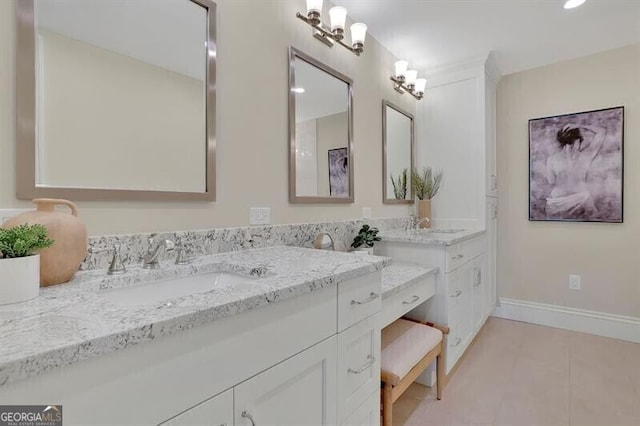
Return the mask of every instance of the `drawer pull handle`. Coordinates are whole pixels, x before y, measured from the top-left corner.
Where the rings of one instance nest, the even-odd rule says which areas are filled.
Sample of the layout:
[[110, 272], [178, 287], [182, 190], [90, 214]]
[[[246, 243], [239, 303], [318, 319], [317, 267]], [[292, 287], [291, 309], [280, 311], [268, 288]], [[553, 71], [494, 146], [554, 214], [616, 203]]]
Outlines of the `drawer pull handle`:
[[251, 426], [256, 426], [256, 424], [253, 418], [253, 417], [248, 411], [244, 410], [241, 414], [242, 417], [245, 418], [249, 419], [250, 423], [251, 421]]
[[453, 255], [452, 260], [459, 260], [465, 257], [463, 256], [465, 255], [460, 254], [455, 256], [454, 257]]
[[449, 295], [451, 296], [449, 297], [456, 298], [461, 296], [463, 292], [461, 290], [457, 290], [453, 295]]
[[419, 296], [415, 295], [414, 294], [411, 301], [403, 301], [402, 304], [412, 304], [419, 300], [420, 298]]
[[351, 305], [361, 305], [366, 304], [375, 300], [380, 297], [379, 296], [377, 293], [373, 292], [371, 292], [368, 298], [364, 300], [361, 301], [351, 300]]
[[356, 370], [349, 368], [347, 371], [352, 374], [360, 374], [372, 366], [375, 362], [375, 357], [374, 357], [370, 355], [367, 356], [368, 360], [364, 365], [357, 370]]
[[462, 339], [459, 336], [456, 340], [456, 343], [452, 345], [450, 345], [451, 348], [456, 347], [460, 344]]

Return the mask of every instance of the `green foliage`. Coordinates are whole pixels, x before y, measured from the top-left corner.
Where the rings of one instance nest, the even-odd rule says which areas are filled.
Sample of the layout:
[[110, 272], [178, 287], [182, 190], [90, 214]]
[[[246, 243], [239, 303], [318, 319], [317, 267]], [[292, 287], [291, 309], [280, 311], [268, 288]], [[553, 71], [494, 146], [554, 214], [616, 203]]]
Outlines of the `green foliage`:
[[407, 185], [408, 177], [407, 179], [408, 171], [406, 167], [398, 177], [395, 181], [393, 176], [390, 176], [395, 198], [402, 200], [406, 199], [407, 191]]
[[44, 226], [39, 224], [33, 225], [25, 224], [6, 229], [0, 228], [0, 257], [11, 258], [26, 257], [34, 254], [40, 249], [50, 247], [55, 242], [47, 237], [47, 231]]
[[358, 234], [354, 239], [350, 247], [356, 248], [360, 247], [364, 245], [367, 247], [373, 247], [375, 241], [381, 241], [381, 238], [377, 236], [379, 230], [376, 228], [372, 228], [368, 225], [363, 225]]
[[422, 174], [416, 171], [412, 172], [411, 181], [414, 193], [419, 200], [429, 200], [436, 196], [440, 188], [443, 177], [443, 172], [439, 171], [433, 172], [431, 167], [424, 168]]

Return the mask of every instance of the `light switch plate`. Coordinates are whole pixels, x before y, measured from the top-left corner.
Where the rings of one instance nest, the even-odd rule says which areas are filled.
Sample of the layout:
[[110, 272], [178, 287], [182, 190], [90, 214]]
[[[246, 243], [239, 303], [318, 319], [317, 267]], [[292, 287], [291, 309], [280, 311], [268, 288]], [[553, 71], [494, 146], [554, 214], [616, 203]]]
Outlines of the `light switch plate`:
[[30, 210], [31, 209], [0, 209], [0, 224], [4, 223], [5, 222], [10, 218], [17, 215]]
[[256, 207], [254, 208], [250, 208], [250, 225], [266, 225], [270, 224], [270, 208], [266, 207]]

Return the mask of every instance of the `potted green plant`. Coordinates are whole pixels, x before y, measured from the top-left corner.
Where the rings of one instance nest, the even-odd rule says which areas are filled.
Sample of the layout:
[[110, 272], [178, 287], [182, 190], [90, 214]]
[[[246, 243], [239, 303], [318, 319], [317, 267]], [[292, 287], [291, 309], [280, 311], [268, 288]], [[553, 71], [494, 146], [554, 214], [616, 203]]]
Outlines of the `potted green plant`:
[[406, 167], [395, 180], [392, 174], [390, 177], [393, 188], [395, 199], [402, 200], [406, 199], [407, 191], [408, 187], [407, 182], [408, 184], [408, 171]]
[[350, 246], [356, 251], [360, 251], [365, 252], [369, 254], [373, 254], [373, 246], [376, 241], [381, 241], [381, 238], [377, 236], [378, 232], [379, 232], [378, 228], [371, 227], [365, 223], [361, 228]]
[[421, 219], [426, 218], [430, 220], [422, 220], [419, 227], [426, 228], [430, 227], [431, 209], [431, 199], [437, 195], [441, 186], [443, 178], [443, 171], [433, 171], [431, 167], [424, 167], [421, 173], [417, 171], [413, 171], [411, 178], [411, 181], [413, 192], [418, 199], [417, 203], [417, 217]]
[[37, 297], [39, 293], [40, 283], [40, 258], [38, 250], [52, 246], [54, 241], [48, 238], [46, 228], [40, 224], [33, 225], [25, 224], [4, 229], [0, 227], [0, 305], [24, 301]]

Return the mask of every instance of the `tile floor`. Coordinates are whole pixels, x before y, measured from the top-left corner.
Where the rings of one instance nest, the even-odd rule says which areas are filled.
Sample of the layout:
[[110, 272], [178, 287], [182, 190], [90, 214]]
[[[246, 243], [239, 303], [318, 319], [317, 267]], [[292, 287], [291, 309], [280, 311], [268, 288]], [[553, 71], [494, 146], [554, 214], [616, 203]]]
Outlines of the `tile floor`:
[[437, 401], [430, 388], [415, 384], [394, 404], [394, 426], [467, 426], [471, 425], [504, 426], [640, 426], [640, 344], [580, 333], [494, 318], [490, 318], [446, 387], [441, 401]]

